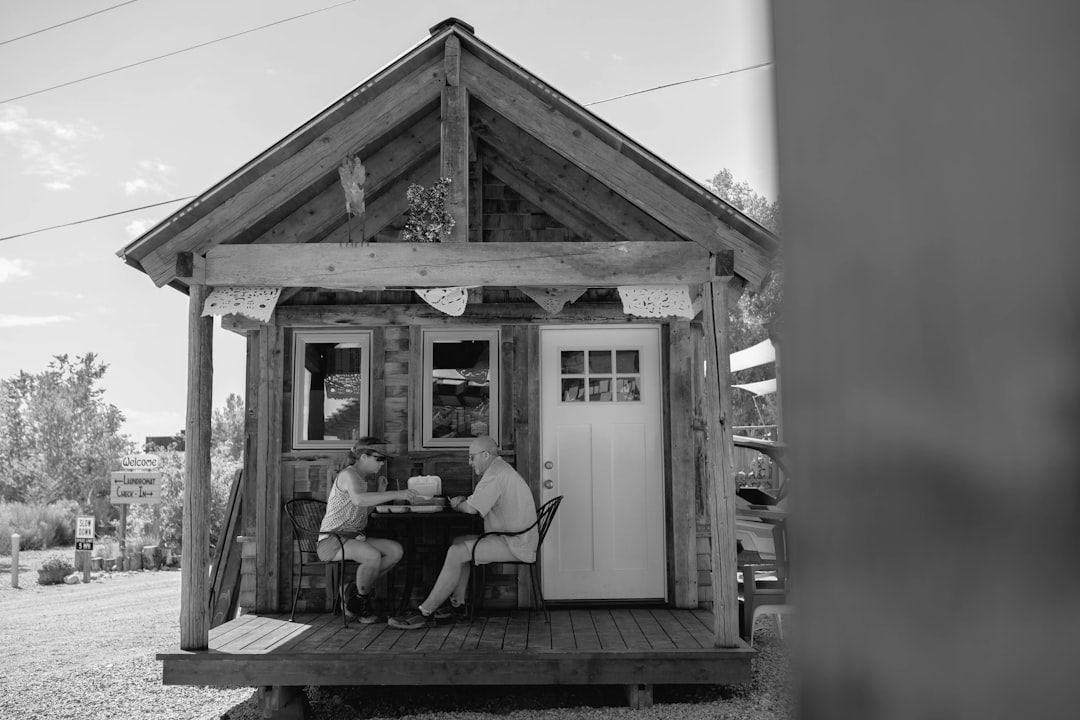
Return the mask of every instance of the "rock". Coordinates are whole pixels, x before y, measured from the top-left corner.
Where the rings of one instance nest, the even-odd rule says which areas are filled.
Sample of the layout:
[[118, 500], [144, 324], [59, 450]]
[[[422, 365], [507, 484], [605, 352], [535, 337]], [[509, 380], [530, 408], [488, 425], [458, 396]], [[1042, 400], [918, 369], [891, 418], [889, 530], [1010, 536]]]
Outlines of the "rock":
[[81, 580], [80, 576], [76, 573], [72, 573], [64, 578], [64, 583], [69, 585], [80, 584]]

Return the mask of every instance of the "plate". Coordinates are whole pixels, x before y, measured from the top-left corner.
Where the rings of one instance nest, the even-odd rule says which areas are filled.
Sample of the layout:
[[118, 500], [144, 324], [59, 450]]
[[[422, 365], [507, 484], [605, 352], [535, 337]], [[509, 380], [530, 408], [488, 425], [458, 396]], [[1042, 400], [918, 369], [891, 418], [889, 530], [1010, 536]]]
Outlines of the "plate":
[[385, 505], [379, 505], [375, 507], [376, 512], [381, 513], [386, 513], [391, 512], [391, 506]]
[[408, 512], [410, 508], [404, 505], [392, 505], [390, 506], [386, 506], [390, 512], [399, 513]]
[[441, 506], [433, 505], [415, 505], [410, 507], [410, 511], [416, 513], [433, 513], [438, 512], [443, 509]]

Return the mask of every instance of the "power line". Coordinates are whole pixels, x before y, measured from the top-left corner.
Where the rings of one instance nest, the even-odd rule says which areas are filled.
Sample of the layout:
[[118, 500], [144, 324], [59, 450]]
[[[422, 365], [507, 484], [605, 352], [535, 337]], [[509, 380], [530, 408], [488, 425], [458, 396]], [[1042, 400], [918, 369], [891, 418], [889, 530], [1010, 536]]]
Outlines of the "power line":
[[0, 41], [0, 45], [6, 44], [29, 37], [79, 21], [138, 1], [139, 0], [128, 0], [119, 4], [78, 17], [44, 28], [16, 37]]
[[691, 83], [737, 73], [771, 65], [774, 61], [767, 61], [755, 65], [696, 78], [670, 83], [609, 98], [584, 104], [586, 107], [609, 102], [620, 99], [680, 85]]
[[353, 3], [358, 0], [345, 0], [335, 4], [253, 28], [219, 38], [112, 69], [13, 97], [0, 100], [0, 104], [19, 100], [121, 71], [204, 47], [288, 22], [330, 10], [344, 5]]
[[192, 195], [137, 207], [84, 219], [29, 231], [8, 236], [0, 237], [0, 241], [8, 240], [66, 227], [108, 218], [137, 211], [192, 199], [197, 196]]

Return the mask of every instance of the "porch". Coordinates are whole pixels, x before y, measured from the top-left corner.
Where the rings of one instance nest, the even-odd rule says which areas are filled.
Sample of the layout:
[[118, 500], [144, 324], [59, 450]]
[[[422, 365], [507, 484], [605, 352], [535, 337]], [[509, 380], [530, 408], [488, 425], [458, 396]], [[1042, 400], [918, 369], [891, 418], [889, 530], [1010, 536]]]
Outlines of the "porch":
[[551, 608], [549, 624], [540, 612], [527, 610], [493, 611], [471, 623], [441, 624], [430, 629], [405, 631], [382, 625], [363, 626], [354, 622], [343, 629], [340, 614], [300, 614], [290, 623], [287, 614], [244, 615], [210, 630], [208, 651], [175, 651], [160, 653], [164, 684], [183, 685], [300, 687], [310, 685], [516, 685], [605, 684], [626, 686], [631, 705], [650, 705], [653, 684], [735, 684], [749, 682], [753, 650], [740, 641], [736, 648], [712, 648], [712, 614], [706, 610], [682, 610], [656, 607], [652, 608]]

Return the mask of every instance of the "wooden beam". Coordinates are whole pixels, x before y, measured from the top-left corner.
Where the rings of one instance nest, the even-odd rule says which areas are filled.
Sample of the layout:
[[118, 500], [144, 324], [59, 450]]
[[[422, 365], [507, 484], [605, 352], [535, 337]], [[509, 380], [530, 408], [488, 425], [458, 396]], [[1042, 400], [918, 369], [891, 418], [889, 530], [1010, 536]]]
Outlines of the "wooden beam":
[[667, 405], [669, 418], [672, 525], [672, 567], [674, 590], [673, 597], [676, 608], [696, 608], [698, 604], [696, 534], [696, 474], [695, 439], [693, 425], [695, 399], [694, 394], [694, 360], [693, 331], [689, 321], [679, 320], [668, 325], [668, 340]]
[[206, 650], [209, 646], [210, 619], [207, 601], [209, 597], [209, 541], [211, 488], [210, 435], [212, 412], [213, 366], [213, 317], [202, 317], [203, 306], [210, 290], [206, 285], [192, 285], [189, 290], [188, 333], [188, 376], [186, 422], [185, 473], [181, 561], [181, 589], [180, 646], [182, 650]]
[[256, 612], [277, 612], [279, 605], [279, 565], [281, 554], [281, 520], [282, 510], [280, 465], [283, 352], [283, 329], [274, 325], [262, 325], [259, 330], [259, 373], [258, 402], [260, 410], [257, 445], [259, 476], [256, 491]]
[[205, 283], [205, 257], [191, 252], [181, 252], [176, 254], [176, 261], [175, 270], [177, 278], [185, 281], [190, 285], [200, 285]]
[[174, 257], [176, 252], [187, 250], [202, 253], [214, 242], [225, 242], [268, 214], [316, 181], [334, 170], [346, 156], [369, 144], [398, 124], [418, 114], [429, 104], [437, 100], [443, 83], [442, 62], [430, 62], [419, 68], [396, 84], [370, 99], [353, 113], [315, 139], [310, 144], [240, 190], [221, 206], [178, 233], [141, 259], [142, 267], [160, 288], [175, 277]]
[[444, 86], [442, 90], [441, 161], [440, 177], [451, 179], [446, 201], [449, 212], [456, 222], [446, 242], [467, 242], [469, 221], [468, 213], [469, 167], [468, 153], [469, 145], [468, 140], [469, 126], [467, 89], [460, 84], [460, 60], [461, 52], [460, 41], [456, 35], [450, 35], [446, 40], [444, 53]]
[[473, 285], [496, 286], [607, 286], [653, 284], [685, 284], [707, 282], [713, 279], [709, 252], [694, 243], [650, 242], [596, 243], [592, 242], [512, 243], [381, 243], [359, 248], [322, 243], [309, 245], [223, 245], [212, 248], [207, 255], [206, 283], [214, 286], [359, 288], [368, 287], [444, 287]]
[[733, 648], [739, 645], [736, 566], [735, 509], [736, 486], [733, 465], [733, 445], [730, 419], [731, 403], [729, 376], [728, 305], [725, 282], [711, 282], [703, 290], [703, 320], [706, 363], [704, 410], [707, 435], [705, 458], [711, 533], [711, 564], [713, 597], [714, 643], [716, 647]]
[[769, 261], [764, 250], [724, 223], [708, 209], [686, 197], [591, 133], [588, 128], [558, 111], [557, 107], [542, 102], [529, 92], [470, 53], [464, 52], [461, 59], [462, 78], [472, 95], [640, 208], [655, 217], [675, 232], [712, 250], [731, 248], [736, 251], [736, 266], [739, 273], [758, 285], [769, 270]]

